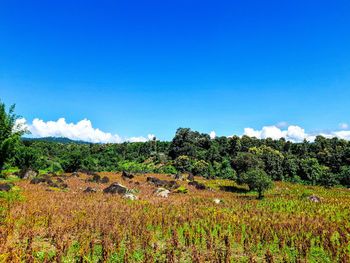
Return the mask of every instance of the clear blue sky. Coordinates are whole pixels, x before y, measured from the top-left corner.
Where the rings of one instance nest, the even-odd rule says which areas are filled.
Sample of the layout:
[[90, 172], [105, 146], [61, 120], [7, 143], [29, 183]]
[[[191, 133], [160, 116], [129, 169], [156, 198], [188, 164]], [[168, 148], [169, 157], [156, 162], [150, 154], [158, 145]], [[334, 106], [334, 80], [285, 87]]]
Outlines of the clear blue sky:
[[0, 98], [7, 104], [17, 103], [17, 112], [31, 122], [35, 117], [47, 121], [65, 117], [67, 122], [77, 122], [85, 118], [92, 121], [94, 128], [128, 137], [145, 135], [152, 133], [162, 140], [171, 139], [178, 127], [187, 127], [203, 132], [215, 131], [217, 135], [242, 134], [245, 127], [257, 129], [283, 121], [291, 124], [298, 125], [308, 131], [338, 128], [339, 123], [350, 121], [350, 1], [179, 1], [30, 1], [2, 0], [0, 6]]

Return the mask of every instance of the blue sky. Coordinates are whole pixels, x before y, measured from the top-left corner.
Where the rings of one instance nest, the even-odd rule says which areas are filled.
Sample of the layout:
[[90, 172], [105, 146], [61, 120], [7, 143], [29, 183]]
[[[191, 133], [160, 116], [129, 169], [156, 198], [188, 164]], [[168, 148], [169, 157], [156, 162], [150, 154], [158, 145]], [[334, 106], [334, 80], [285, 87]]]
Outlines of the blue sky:
[[161, 140], [170, 140], [178, 127], [187, 127], [206, 133], [213, 131], [219, 136], [242, 135], [246, 127], [259, 131], [264, 127], [286, 121], [285, 130], [290, 125], [297, 125], [308, 133], [337, 131], [348, 126], [339, 127], [339, 123], [350, 123], [350, 34], [350, 1], [136, 1], [27, 1], [5, 0], [0, 3], [0, 98], [7, 104], [17, 103], [17, 113], [21, 115], [30, 123], [37, 118], [45, 123], [63, 118], [66, 122], [75, 124], [84, 119], [90, 120], [93, 127], [126, 138], [155, 134]]

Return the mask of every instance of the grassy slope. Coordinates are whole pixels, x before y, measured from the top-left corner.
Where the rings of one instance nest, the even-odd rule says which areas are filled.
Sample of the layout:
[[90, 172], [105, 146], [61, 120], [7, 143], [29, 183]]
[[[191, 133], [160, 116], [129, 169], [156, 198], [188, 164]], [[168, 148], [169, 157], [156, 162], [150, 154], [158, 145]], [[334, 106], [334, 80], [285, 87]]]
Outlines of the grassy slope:
[[[146, 177], [151, 175], [138, 176], [131, 182], [122, 180], [120, 174], [102, 173], [110, 178], [112, 182], [117, 181], [128, 187], [140, 190], [139, 200], [134, 201], [126, 200], [117, 195], [107, 195], [100, 192], [93, 194], [85, 194], [81, 192], [89, 186], [102, 190], [106, 185], [85, 182], [83, 178], [70, 178], [66, 180], [70, 190], [66, 192], [59, 191], [47, 192], [47, 187], [39, 185], [32, 185], [27, 181], [14, 182], [22, 191], [23, 201], [13, 206], [8, 216], [4, 219], [0, 229], [0, 261], [18, 260], [48, 262], [53, 259], [68, 262], [79, 260], [90, 262], [96, 262], [100, 259], [110, 262], [120, 262], [124, 261], [137, 262], [263, 262], [303, 262], [343, 262], [348, 262], [350, 249], [350, 191], [346, 189], [328, 189], [283, 183], [276, 183], [274, 189], [266, 193], [266, 197], [263, 201], [256, 200], [254, 193], [248, 193], [231, 181], [223, 180], [201, 180], [206, 184], [218, 191], [197, 190], [183, 181], [179, 182], [190, 190], [188, 194], [171, 194], [168, 199], [156, 197], [151, 193], [157, 188], [146, 184]], [[312, 203], [304, 197], [312, 193], [322, 197], [322, 203]], [[214, 197], [224, 201], [219, 204], [213, 202]], [[171, 180], [165, 175], [152, 175], [164, 179]], [[141, 184], [136, 186], [135, 180]]]

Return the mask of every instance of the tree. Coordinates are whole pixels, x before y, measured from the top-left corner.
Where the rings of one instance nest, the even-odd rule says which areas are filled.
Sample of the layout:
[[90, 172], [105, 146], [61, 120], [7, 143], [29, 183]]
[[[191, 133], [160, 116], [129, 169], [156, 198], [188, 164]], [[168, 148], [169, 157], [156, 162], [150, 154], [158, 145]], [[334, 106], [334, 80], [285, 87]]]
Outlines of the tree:
[[12, 105], [7, 113], [5, 108], [5, 104], [0, 102], [0, 170], [4, 166], [5, 162], [14, 154], [16, 146], [19, 140], [19, 137], [24, 134], [26, 130], [18, 124], [16, 124], [16, 120], [20, 117], [18, 115], [14, 114], [15, 106], [16, 105]]
[[40, 156], [37, 150], [31, 147], [20, 146], [22, 147], [18, 147], [18, 150], [15, 155], [15, 162], [17, 167], [22, 169], [23, 168], [31, 168], [35, 169], [40, 168], [38, 164], [39, 162]]
[[239, 183], [243, 184], [247, 184], [249, 186], [249, 190], [252, 191], [254, 190], [258, 192], [259, 196], [257, 198], [262, 199], [265, 191], [272, 188], [273, 184], [272, 180], [264, 171], [260, 170], [251, 170], [246, 173], [242, 174], [239, 178]]
[[191, 161], [189, 157], [185, 155], [183, 155], [176, 158], [174, 165], [175, 169], [181, 172], [190, 172], [191, 170]]
[[339, 175], [339, 179], [341, 184], [346, 186], [350, 187], [350, 166], [342, 166], [341, 169], [341, 171]]
[[242, 174], [247, 172], [250, 170], [262, 169], [264, 168], [264, 164], [262, 160], [256, 155], [248, 152], [239, 152], [236, 157], [232, 160], [232, 167], [239, 173], [237, 174]]
[[74, 172], [81, 168], [83, 158], [81, 152], [77, 151], [73, 151], [71, 152], [66, 154], [64, 159], [61, 165], [62, 165], [63, 170], [66, 172]]
[[302, 160], [300, 166], [301, 164], [301, 169], [303, 172], [305, 180], [306, 179], [310, 180], [312, 183], [312, 185], [316, 185], [316, 184], [319, 180], [321, 177], [323, 172], [323, 168], [319, 165], [318, 160], [315, 158], [309, 158]]
[[203, 160], [199, 160], [199, 161], [194, 162], [192, 170], [192, 173], [196, 176], [208, 177], [209, 173], [209, 164]]
[[258, 156], [264, 163], [264, 169], [270, 177], [274, 180], [281, 180], [283, 175], [283, 169], [282, 165], [284, 158], [284, 156], [278, 151], [268, 146], [264, 145], [263, 145], [259, 147], [253, 147], [249, 149], [249, 152], [254, 154]]

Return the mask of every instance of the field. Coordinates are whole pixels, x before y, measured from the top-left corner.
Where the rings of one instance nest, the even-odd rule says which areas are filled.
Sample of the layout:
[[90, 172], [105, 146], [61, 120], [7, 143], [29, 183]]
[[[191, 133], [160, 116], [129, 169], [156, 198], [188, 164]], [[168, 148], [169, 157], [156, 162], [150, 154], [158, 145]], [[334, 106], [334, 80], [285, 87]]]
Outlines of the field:
[[[215, 190], [198, 190], [186, 181], [177, 182], [188, 189], [188, 193], [171, 193], [168, 198], [154, 196], [153, 191], [158, 188], [145, 182], [148, 175], [171, 181], [167, 175], [153, 174], [140, 174], [132, 180], [123, 180], [120, 173], [100, 173], [101, 176], [108, 176], [112, 182], [118, 182], [131, 189], [136, 189], [138, 200], [128, 200], [117, 194], [105, 194], [101, 191], [94, 193], [82, 193], [88, 186], [101, 190], [110, 185], [91, 182], [85, 182], [86, 176], [63, 178], [69, 189], [50, 188], [37, 184], [30, 184], [28, 180], [12, 182], [16, 186], [1, 200], [0, 253], [0, 262], [350, 262], [350, 190], [333, 188], [329, 189], [277, 182], [272, 190], [268, 191], [263, 200], [256, 200], [256, 193], [246, 193], [246, 189], [238, 187], [233, 181], [223, 180], [206, 180], [196, 179]], [[309, 201], [306, 197], [312, 194], [320, 197], [322, 202], [317, 203]], [[213, 199], [219, 199], [221, 203], [216, 203]]]

